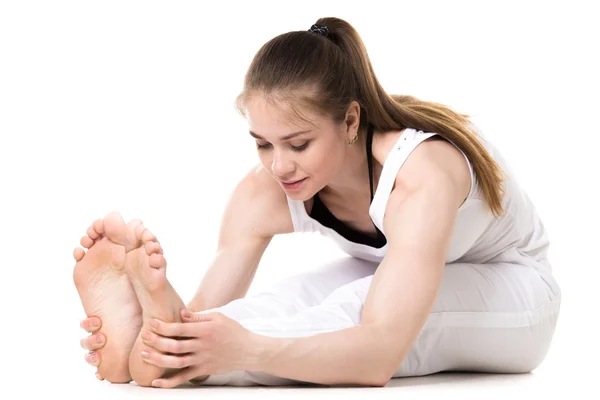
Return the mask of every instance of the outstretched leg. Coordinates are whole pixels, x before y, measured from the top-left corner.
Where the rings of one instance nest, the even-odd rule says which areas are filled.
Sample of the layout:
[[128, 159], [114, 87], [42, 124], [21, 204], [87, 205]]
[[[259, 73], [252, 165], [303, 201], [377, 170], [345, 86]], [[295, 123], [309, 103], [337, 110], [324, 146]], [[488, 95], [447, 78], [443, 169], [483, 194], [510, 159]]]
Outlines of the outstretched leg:
[[[497, 373], [521, 373], [533, 370], [543, 361], [552, 339], [560, 308], [560, 290], [553, 281], [552, 277], [529, 265], [517, 265], [509, 263], [479, 264], [461, 264], [447, 264], [437, 301], [428, 320], [405, 358], [393, 377], [423, 376], [443, 371], [471, 371]], [[335, 290], [319, 305], [302, 310], [297, 313], [277, 318], [254, 318], [237, 321], [245, 328], [257, 334], [275, 337], [302, 337], [344, 329], [360, 324], [362, 311], [373, 276], [366, 276]], [[236, 371], [229, 373], [212, 375], [199, 383], [205, 385], [249, 386], [254, 385], [291, 385], [304, 383], [294, 380], [253, 371]]]
[[[75, 248], [74, 255], [76, 262], [73, 273], [73, 279], [87, 317], [96, 316], [102, 320], [102, 327], [96, 337], [106, 339], [105, 347], [97, 351], [102, 360], [97, 372], [105, 379], [114, 383], [126, 383], [131, 381], [128, 363], [130, 353], [141, 326], [142, 320], [141, 307], [133, 288], [125, 272], [124, 266], [125, 256], [125, 248], [118, 243], [122, 221], [121, 217], [116, 213], [110, 213], [103, 219], [96, 220], [89, 228], [86, 235], [81, 240], [81, 244], [87, 251], [80, 248]], [[131, 225], [139, 223], [132, 221]]]
[[344, 256], [328, 262], [313, 270], [287, 277], [254, 294], [232, 301], [226, 305], [201, 312], [217, 311], [234, 320], [242, 320], [258, 318], [277, 318], [292, 315], [311, 307], [319, 305], [335, 290], [358, 279], [374, 274], [379, 264], [347, 256]]

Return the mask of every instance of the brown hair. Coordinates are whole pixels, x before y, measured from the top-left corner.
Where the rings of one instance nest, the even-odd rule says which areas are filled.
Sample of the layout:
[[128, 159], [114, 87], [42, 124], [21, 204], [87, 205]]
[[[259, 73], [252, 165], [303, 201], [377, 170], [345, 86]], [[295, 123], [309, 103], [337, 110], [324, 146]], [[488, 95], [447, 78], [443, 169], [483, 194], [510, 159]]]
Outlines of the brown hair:
[[243, 90], [237, 98], [235, 103], [239, 112], [245, 117], [245, 103], [253, 94], [260, 94], [275, 105], [284, 105], [298, 117], [302, 118], [296, 106], [306, 107], [321, 114], [331, 116], [335, 121], [343, 122], [348, 107], [353, 100], [360, 104], [360, 121], [359, 130], [364, 130], [369, 123], [379, 130], [401, 130], [408, 127], [413, 129], [436, 133], [450, 141], [460, 148], [470, 161], [488, 204], [495, 215], [502, 214], [502, 186], [503, 172], [487, 151], [477, 139], [478, 133], [470, 128], [469, 115], [457, 113], [446, 106], [438, 103], [423, 101], [409, 95], [390, 95], [385, 92], [375, 74], [362, 39], [350, 24], [340, 18], [321, 18], [315, 24], [327, 26], [328, 35], [324, 36], [310, 31], [292, 31], [275, 37], [261, 47], [252, 61], [245, 77]]

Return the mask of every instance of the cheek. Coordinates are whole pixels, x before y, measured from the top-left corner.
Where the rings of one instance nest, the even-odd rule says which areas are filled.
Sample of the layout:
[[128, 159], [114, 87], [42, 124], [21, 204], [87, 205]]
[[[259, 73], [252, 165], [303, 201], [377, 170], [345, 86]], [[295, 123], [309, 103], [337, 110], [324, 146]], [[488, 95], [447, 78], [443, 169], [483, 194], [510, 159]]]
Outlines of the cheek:
[[272, 161], [271, 157], [268, 152], [260, 151], [258, 151], [258, 156], [259, 160], [263, 166], [263, 167], [269, 171], [271, 171]]
[[312, 160], [314, 162], [307, 163], [306, 167], [309, 168], [312, 173], [322, 181], [328, 181], [336, 176], [343, 163], [344, 157], [344, 153], [340, 151], [340, 149], [335, 146], [328, 146], [319, 151]]

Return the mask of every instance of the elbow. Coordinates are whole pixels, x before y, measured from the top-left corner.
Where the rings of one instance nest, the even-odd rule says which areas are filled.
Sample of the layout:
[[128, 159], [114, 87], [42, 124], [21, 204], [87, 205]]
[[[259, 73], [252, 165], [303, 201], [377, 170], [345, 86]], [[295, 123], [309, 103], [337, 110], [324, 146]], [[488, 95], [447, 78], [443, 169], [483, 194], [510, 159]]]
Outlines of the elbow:
[[361, 376], [359, 384], [366, 386], [379, 387], [384, 387], [392, 379], [398, 368], [396, 365], [393, 366], [386, 363], [382, 363], [378, 366], [371, 369], [373, 373], [366, 376]]
[[379, 377], [378, 377], [370, 382], [368, 385], [368, 386], [377, 387], [383, 387], [388, 383], [391, 378], [392, 377], [385, 377], [385, 375], [383, 379]]
[[355, 385], [373, 387], [383, 387], [389, 382], [390, 378], [383, 375], [378, 375], [376, 376], [362, 376], [356, 379], [344, 380], [344, 382], [337, 382], [334, 384], [338, 384], [349, 383]]
[[389, 369], [379, 368], [370, 368], [371, 373], [365, 373], [365, 369], [358, 370], [359, 375], [355, 375], [352, 377], [347, 376], [342, 382], [337, 382], [334, 384], [341, 384], [343, 383], [355, 385], [373, 387], [384, 387], [390, 380], [393, 376], [395, 372], [390, 373]]
[[379, 387], [384, 387], [392, 378], [396, 371], [396, 370], [392, 371], [392, 372], [387, 368], [382, 368], [376, 376], [372, 377], [371, 381], [370, 386]]
[[388, 383], [393, 374], [381, 373], [376, 375], [366, 377], [364, 376], [360, 378], [358, 384], [363, 386], [376, 387], [384, 387]]
[[383, 330], [376, 328], [377, 334], [373, 336], [374, 342], [373, 341], [367, 350], [372, 358], [374, 355], [372, 373], [363, 384], [376, 387], [384, 387], [393, 377], [402, 363], [406, 352], [399, 348], [395, 335], [389, 335]]

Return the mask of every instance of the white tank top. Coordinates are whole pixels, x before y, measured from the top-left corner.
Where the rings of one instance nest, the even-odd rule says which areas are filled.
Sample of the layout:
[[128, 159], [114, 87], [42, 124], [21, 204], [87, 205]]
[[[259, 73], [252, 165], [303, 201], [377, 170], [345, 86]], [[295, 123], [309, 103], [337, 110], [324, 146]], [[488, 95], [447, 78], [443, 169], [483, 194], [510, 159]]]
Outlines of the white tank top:
[[[478, 183], [471, 164], [465, 155], [471, 174], [471, 188], [467, 198], [459, 209], [445, 263], [463, 262], [474, 263], [512, 262], [517, 263], [529, 262], [537, 268], [550, 269], [547, 258], [548, 239], [544, 227], [527, 195], [520, 187], [505, 160], [493, 145], [482, 136], [480, 141], [506, 174], [503, 199], [504, 214], [498, 217], [493, 216]], [[385, 210], [397, 173], [413, 150], [424, 140], [436, 134], [410, 128], [406, 128], [395, 144], [385, 160], [378, 185], [369, 209], [369, 213], [375, 226], [385, 235], [383, 220]], [[287, 198], [295, 232], [313, 232], [331, 238], [343, 252], [355, 257], [375, 262], [381, 262], [388, 249], [388, 242], [381, 249], [350, 241], [331, 228], [325, 226], [308, 215], [303, 201]], [[472, 126], [482, 135], [478, 128], [474, 125]]]

